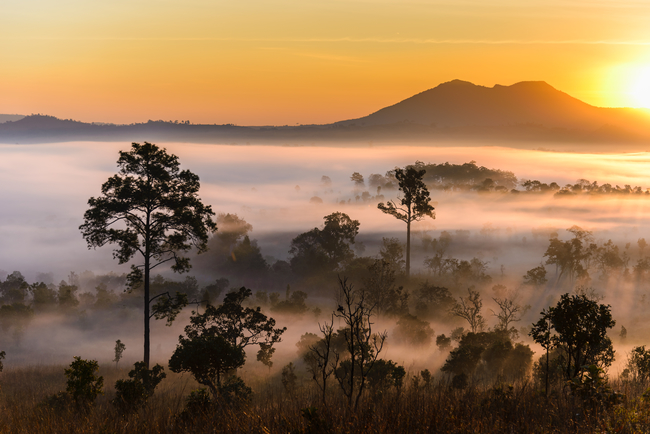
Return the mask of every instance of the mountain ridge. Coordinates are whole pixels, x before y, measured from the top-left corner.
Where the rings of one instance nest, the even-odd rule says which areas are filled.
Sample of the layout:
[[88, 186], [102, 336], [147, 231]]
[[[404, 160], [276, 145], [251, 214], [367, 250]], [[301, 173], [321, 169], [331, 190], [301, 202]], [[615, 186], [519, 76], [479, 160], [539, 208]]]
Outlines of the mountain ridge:
[[539, 124], [548, 128], [595, 129], [609, 124], [637, 131], [629, 117], [644, 116], [637, 109], [619, 108], [606, 108], [593, 106], [556, 89], [544, 81], [522, 81], [509, 86], [497, 85], [490, 87], [476, 85], [459, 79], [446, 82], [361, 118], [337, 122], [338, 125], [349, 125], [353, 123], [367, 126], [408, 121], [413, 123], [443, 127], [507, 126], [512, 125]]
[[321, 125], [283, 126], [250, 126], [194, 124], [158, 121], [126, 125], [87, 123], [71, 120], [62, 120], [48, 115], [31, 115], [18, 120], [0, 123], [0, 143], [35, 143], [69, 141], [193, 141], [205, 143], [238, 143], [244, 141], [276, 142], [379, 141], [443, 141], [467, 140], [479, 142], [529, 142], [630, 143], [644, 146], [650, 139], [650, 112], [640, 109], [595, 107], [556, 89], [544, 81], [526, 81], [507, 86], [499, 85], [488, 87], [461, 80], [451, 80], [362, 117]]

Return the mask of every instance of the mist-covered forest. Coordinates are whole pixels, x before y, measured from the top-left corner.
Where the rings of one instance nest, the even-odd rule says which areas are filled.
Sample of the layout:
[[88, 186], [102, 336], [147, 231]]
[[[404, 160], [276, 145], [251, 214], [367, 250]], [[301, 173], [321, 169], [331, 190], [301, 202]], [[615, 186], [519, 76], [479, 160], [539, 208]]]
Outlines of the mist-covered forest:
[[[169, 262], [151, 270], [148, 298], [151, 302], [151, 365], [142, 363], [143, 285], [109, 244], [87, 238], [88, 251], [78, 230], [88, 197], [98, 197], [101, 184], [116, 173], [114, 148], [98, 152], [95, 183], [74, 207], [76, 220], [68, 217], [66, 192], [45, 218], [13, 208], [3, 211], [4, 269], [0, 274], [0, 404], [14, 414], [37, 414], [47, 422], [29, 422], [18, 417], [0, 419], [11, 431], [43, 428], [127, 432], [154, 430], [257, 432], [411, 432], [593, 431], [605, 426], [631, 433], [648, 427], [647, 416], [642, 416], [650, 374], [650, 350], [645, 349], [650, 327], [646, 315], [650, 270], [650, 255], [643, 223], [650, 194], [641, 175], [604, 170], [606, 158], [569, 180], [580, 169], [563, 170], [550, 158], [546, 173], [533, 165], [487, 167], [455, 149], [454, 162], [431, 163], [417, 157], [404, 164], [387, 152], [371, 166], [350, 158], [345, 164], [303, 169], [297, 156], [290, 176], [283, 163], [267, 178], [253, 179], [263, 171], [265, 161], [242, 162], [246, 170], [210, 171], [212, 148], [201, 146], [186, 160], [180, 147], [173, 147], [183, 167], [201, 174], [200, 199], [213, 207], [217, 230], [209, 234], [203, 254], [190, 248], [186, 273], [174, 273]], [[407, 245], [407, 224], [382, 205], [404, 206], [405, 183], [401, 177], [408, 169], [419, 174], [433, 212], [423, 212], [413, 221]], [[72, 147], [55, 156], [73, 167]], [[46, 234], [49, 239], [16, 241], [26, 234]], [[236, 180], [238, 187], [220, 187], [219, 179]], [[73, 425], [61, 414], [83, 414]], [[33, 255], [22, 252], [42, 245], [45, 251]], [[18, 195], [7, 198], [9, 204], [18, 205]], [[538, 150], [540, 160], [551, 153]], [[37, 381], [42, 387], [20, 385]]]

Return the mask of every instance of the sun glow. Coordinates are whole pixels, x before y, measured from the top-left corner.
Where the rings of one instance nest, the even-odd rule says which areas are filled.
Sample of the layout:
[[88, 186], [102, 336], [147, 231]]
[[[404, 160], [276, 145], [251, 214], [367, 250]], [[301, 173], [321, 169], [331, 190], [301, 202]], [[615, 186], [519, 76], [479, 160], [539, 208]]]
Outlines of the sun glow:
[[650, 108], [650, 66], [644, 66], [635, 71], [630, 82], [629, 93], [636, 107]]

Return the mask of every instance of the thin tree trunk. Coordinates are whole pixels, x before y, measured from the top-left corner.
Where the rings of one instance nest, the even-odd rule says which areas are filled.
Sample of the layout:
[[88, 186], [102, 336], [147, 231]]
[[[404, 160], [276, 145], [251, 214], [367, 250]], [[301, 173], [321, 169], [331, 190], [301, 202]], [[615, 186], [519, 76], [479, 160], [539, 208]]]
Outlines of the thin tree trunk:
[[410, 233], [411, 229], [410, 214], [409, 217], [409, 221], [407, 221], [407, 233], [406, 254], [406, 274], [407, 280], [410, 276]]
[[144, 268], [144, 359], [145, 367], [149, 370], [150, 362], [150, 241], [149, 237], [150, 219], [150, 213], [148, 210], [146, 217], [145, 247]]
[[150, 287], [149, 276], [150, 278], [149, 263], [150, 259], [147, 255], [145, 258], [144, 273], [144, 362], [147, 369], [149, 369], [150, 361]]

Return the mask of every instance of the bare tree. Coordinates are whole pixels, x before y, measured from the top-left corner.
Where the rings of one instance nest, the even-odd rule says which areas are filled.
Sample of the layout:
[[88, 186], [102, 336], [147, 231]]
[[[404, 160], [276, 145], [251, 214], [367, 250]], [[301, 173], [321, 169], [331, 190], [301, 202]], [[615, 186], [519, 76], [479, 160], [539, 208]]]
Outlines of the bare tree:
[[521, 319], [520, 315], [528, 310], [527, 309], [531, 306], [522, 306], [516, 302], [516, 295], [510, 298], [492, 298], [496, 302], [500, 309], [499, 313], [492, 311], [493, 315], [498, 318], [499, 322], [496, 328], [510, 333], [512, 338], [518, 336], [517, 332], [515, 328], [510, 329], [510, 325], [514, 322], [520, 321]]
[[309, 351], [304, 358], [308, 366], [307, 370], [312, 375], [312, 379], [316, 382], [321, 391], [323, 404], [325, 404], [326, 397], [327, 383], [328, 379], [335, 371], [338, 365], [338, 355], [335, 354], [333, 347], [333, 338], [335, 334], [333, 329], [334, 317], [332, 313], [332, 318], [330, 323], [319, 324], [319, 328], [323, 338], [315, 344], [309, 346]]
[[[388, 332], [373, 333], [371, 317], [376, 306], [368, 304], [366, 291], [355, 291], [352, 285], [348, 284], [346, 279], [339, 278], [339, 283], [342, 295], [341, 303], [334, 315], [342, 320], [346, 326], [342, 331], [345, 341], [348, 358], [339, 362], [334, 374], [344, 394], [348, 400], [348, 405], [356, 410], [365, 387], [367, 378], [383, 348]], [[339, 361], [342, 355], [335, 351], [335, 356]]]
[[479, 292], [468, 288], [468, 297], [459, 297], [460, 302], [457, 302], [450, 312], [468, 321], [472, 333], [475, 333], [484, 329], [486, 321], [480, 313], [482, 306], [482, 301]]

